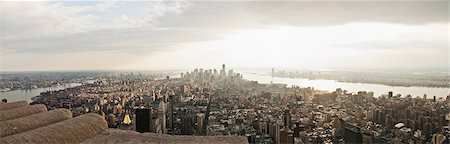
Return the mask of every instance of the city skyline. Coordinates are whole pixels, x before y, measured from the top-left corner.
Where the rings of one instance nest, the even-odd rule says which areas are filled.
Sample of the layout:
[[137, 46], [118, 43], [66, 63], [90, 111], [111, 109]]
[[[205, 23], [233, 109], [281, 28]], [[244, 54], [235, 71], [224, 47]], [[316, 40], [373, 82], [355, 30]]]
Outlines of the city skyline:
[[87, 144], [112, 143], [253, 144], [376, 144], [380, 143], [437, 144], [450, 143], [450, 85], [449, 48], [449, 0], [372, 0], [368, 1], [328, 0], [259, 0], [229, 0], [144, 0], [124, 1], [114, 0], [98, 1], [78, 0], [60, 1], [40, 0], [26, 1], [0, 0], [0, 130], [0, 144], [31, 143], [74, 143]]
[[[11, 75], [5, 74], [10, 89], [4, 89], [8, 93], [31, 91], [40, 92], [38, 96], [10, 95], [3, 95], [0, 104], [0, 126], [6, 131], [0, 135], [1, 143], [120, 143], [127, 142], [144, 143], [148, 142], [171, 143], [248, 143], [252, 144], [267, 143], [271, 144], [320, 143], [433, 143], [441, 144], [448, 143], [450, 118], [449, 108], [450, 96], [446, 93], [437, 95], [419, 94], [403, 94], [397, 89], [391, 87], [387, 93], [377, 94], [369, 87], [356, 91], [345, 88], [336, 88], [330, 91], [326, 91], [312, 87], [289, 86], [285, 83], [264, 83], [262, 79], [256, 81], [244, 79], [243, 75], [221, 65], [220, 71], [202, 68], [182, 73], [176, 78], [159, 74], [129, 73], [131, 72], [52, 73], [33, 75], [16, 73]], [[64, 88], [42, 91], [38, 87], [44, 87], [59, 77], [65, 77], [58, 84], [64, 84]], [[75, 85], [65, 85], [74, 80], [91, 82]], [[31, 88], [21, 87], [31, 82], [37, 84]], [[50, 79], [44, 75], [53, 75]]]
[[2, 1], [0, 20], [1, 28], [0, 36], [1, 46], [0, 71], [60, 71], [83, 70], [159, 70], [190, 69], [194, 67], [213, 67], [219, 63], [225, 63], [230, 66], [241, 68], [315, 68], [338, 69], [352, 68], [371, 69], [414, 69], [419, 68], [428, 69], [439, 68], [448, 70], [448, 1], [403, 1], [392, 2], [388, 1], [376, 2], [369, 1], [361, 2], [316, 2], [294, 1], [279, 2], [267, 1], [262, 2], [250, 1], [217, 2], [189, 1], [160, 1], [118, 2], [114, 1], [96, 2], [22, 2]]

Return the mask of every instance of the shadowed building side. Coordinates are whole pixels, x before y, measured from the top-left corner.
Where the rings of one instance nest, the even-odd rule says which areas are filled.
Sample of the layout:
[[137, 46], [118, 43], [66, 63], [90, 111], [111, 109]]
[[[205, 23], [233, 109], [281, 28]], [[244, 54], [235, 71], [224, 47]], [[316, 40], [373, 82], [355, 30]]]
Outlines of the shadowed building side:
[[47, 107], [45, 105], [41, 104], [36, 104], [38, 105], [35, 105], [24, 107], [17, 108], [5, 110], [1, 110], [0, 113], [0, 121], [3, 121], [18, 118], [34, 114], [47, 111]]
[[41, 127], [56, 123], [72, 118], [72, 113], [67, 109], [58, 109], [50, 111], [44, 112], [18, 118], [4, 121], [3, 120], [0, 124], [0, 137], [3, 137], [11, 135], [20, 133], [26, 131], [35, 129]]
[[103, 117], [97, 114], [89, 113], [70, 119], [57, 123], [31, 130], [21, 133], [0, 138], [0, 143], [5, 144], [30, 143], [79, 143], [86, 139], [88, 139], [97, 135], [107, 129], [107, 124]]
[[19, 101], [15, 102], [7, 103], [0, 102], [0, 110], [7, 110], [17, 108], [24, 107], [28, 106], [28, 103], [25, 101]]

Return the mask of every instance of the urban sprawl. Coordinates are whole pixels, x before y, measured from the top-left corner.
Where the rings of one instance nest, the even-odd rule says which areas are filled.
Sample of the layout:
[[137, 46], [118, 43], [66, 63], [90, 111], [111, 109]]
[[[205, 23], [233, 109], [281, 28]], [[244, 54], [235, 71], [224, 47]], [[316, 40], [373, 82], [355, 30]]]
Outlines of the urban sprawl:
[[212, 69], [196, 69], [190, 72], [182, 73], [176, 78], [167, 77], [157, 78], [146, 74], [125, 72], [109, 73], [101, 76], [97, 74], [93, 83], [86, 83], [80, 86], [57, 91], [47, 91], [34, 98], [33, 104], [44, 104], [50, 109], [67, 108], [76, 116], [86, 113], [97, 113], [104, 116], [111, 128], [177, 135], [231, 135], [246, 136], [249, 143], [388, 143], [442, 143], [449, 142], [450, 133], [449, 129], [450, 117], [450, 96], [440, 98], [423, 96], [417, 97], [396, 95], [393, 91], [381, 96], [375, 96], [372, 92], [360, 91], [351, 93], [339, 88], [332, 92], [317, 90], [311, 87], [288, 86], [284, 84], [260, 84], [255, 81], [244, 80], [242, 74], [226, 69], [224, 64], [220, 70]]

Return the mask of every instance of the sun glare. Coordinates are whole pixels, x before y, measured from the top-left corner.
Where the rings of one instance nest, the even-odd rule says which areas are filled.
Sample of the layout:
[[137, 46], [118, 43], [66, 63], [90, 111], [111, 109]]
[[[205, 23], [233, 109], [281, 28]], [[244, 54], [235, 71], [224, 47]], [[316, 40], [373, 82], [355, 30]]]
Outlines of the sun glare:
[[[225, 62], [243, 67], [249, 66], [258, 67], [284, 67], [307, 68], [317, 68], [330, 67], [348, 64], [360, 65], [369, 64], [377, 59], [380, 59], [382, 50], [375, 47], [374, 49], [362, 48], [373, 42], [382, 43], [388, 43], [392, 41], [412, 41], [423, 40], [423, 37], [410, 37], [411, 33], [420, 33], [434, 39], [440, 34], [441, 25], [431, 25], [420, 27], [381, 23], [351, 23], [349, 24], [334, 26], [310, 27], [301, 27], [283, 26], [244, 30], [239, 32], [226, 35], [221, 35], [219, 39], [208, 41], [194, 42], [183, 45], [183, 47], [175, 51], [167, 52], [163, 52], [159, 55], [166, 57], [169, 56], [182, 60], [175, 62], [187, 66], [197, 66], [192, 63], [200, 63], [213, 66], [217, 63]], [[157, 55], [153, 55], [143, 62], [139, 62], [136, 67], [143, 65], [157, 65], [159, 59], [164, 58]], [[400, 51], [390, 51], [393, 53], [403, 53]], [[165, 63], [171, 63], [171, 60]], [[207, 59], [210, 61], [203, 61]]]

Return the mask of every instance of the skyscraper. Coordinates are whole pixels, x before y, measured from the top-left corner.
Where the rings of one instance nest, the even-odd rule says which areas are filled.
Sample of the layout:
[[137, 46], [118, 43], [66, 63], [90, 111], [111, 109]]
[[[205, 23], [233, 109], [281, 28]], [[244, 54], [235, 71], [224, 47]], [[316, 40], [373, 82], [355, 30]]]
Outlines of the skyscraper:
[[360, 128], [354, 125], [348, 124], [348, 126], [347, 124], [345, 128], [344, 139], [345, 143], [361, 143], [363, 142], [362, 133]]
[[290, 128], [290, 122], [291, 124], [290, 120], [291, 122], [290, 110], [287, 106], [286, 109], [285, 108], [283, 119], [285, 129], [286, 128]]
[[174, 99], [174, 95], [170, 95], [169, 98], [170, 102], [169, 103], [169, 130], [172, 131], [173, 131], [174, 115], [173, 116], [174, 110], [173, 111]]
[[222, 65], [222, 70], [220, 72], [220, 76], [222, 77], [226, 77], [226, 73], [225, 64]]
[[273, 84], [274, 72], [274, 68], [272, 68], [272, 73], [271, 77], [272, 75], [271, 84]]
[[204, 124], [205, 120], [205, 114], [203, 113], [198, 113], [196, 116], [197, 127], [198, 133], [198, 134], [202, 135], [204, 134], [206, 130], [204, 129], [205, 125], [204, 126], [205, 122]]
[[151, 121], [150, 123], [151, 117], [151, 110], [149, 109], [136, 109], [136, 131], [143, 133], [144, 132], [151, 132]]
[[274, 72], [275, 74], [274, 68], [272, 68], [272, 79], [274, 76]]
[[192, 121], [193, 123], [191, 115], [187, 112], [182, 112], [181, 119], [181, 133], [179, 134], [184, 135], [191, 135], [192, 133]]
[[204, 123], [202, 128], [203, 130], [203, 135], [206, 135], [207, 133], [207, 128], [209, 124], [209, 118], [211, 106], [211, 104], [209, 100], [208, 103], [207, 108], [205, 114], [205, 118]]

